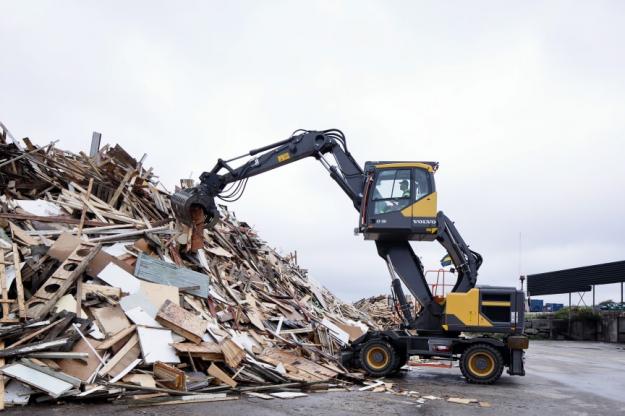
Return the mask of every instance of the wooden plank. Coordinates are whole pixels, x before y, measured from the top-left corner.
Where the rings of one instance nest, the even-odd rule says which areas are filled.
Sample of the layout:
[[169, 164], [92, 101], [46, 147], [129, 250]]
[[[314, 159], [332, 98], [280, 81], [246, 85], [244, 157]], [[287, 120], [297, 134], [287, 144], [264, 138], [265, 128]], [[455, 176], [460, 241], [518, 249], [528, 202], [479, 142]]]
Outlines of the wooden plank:
[[124, 330], [123, 330], [111, 337], [107, 339], [96, 347], [99, 350], [105, 350], [110, 348], [125, 338], [130, 335], [135, 331], [136, 327], [135, 325], [132, 325]]
[[12, 344], [11, 345], [12, 348], [17, 346], [22, 345], [27, 342], [41, 334], [46, 332], [63, 321], [62, 319], [57, 320], [57, 321], [50, 324], [26, 336], [21, 337], [19, 340]]
[[231, 339], [225, 339], [221, 344], [221, 348], [227, 365], [232, 368], [237, 368], [240, 364], [243, 359], [245, 359], [246, 354], [244, 350], [240, 347]]
[[25, 315], [29, 318], [37, 319], [41, 318], [49, 313], [59, 299], [63, 296], [86, 269], [92, 259], [96, 256], [102, 246], [81, 242], [72, 252], [69, 256], [55, 271], [26, 303], [26, 311]]
[[9, 317], [10, 311], [10, 304], [16, 301], [9, 299], [8, 292], [8, 288], [6, 278], [5, 264], [4, 260], [5, 256], [5, 250], [0, 248], [0, 280], [2, 311], [2, 319], [0, 319], [0, 322], [5, 323], [15, 323], [20, 321]]
[[176, 343], [172, 345], [179, 355], [188, 355], [188, 356], [201, 358], [210, 361], [224, 361], [224, 357], [220, 345], [212, 343], [202, 342], [200, 345], [188, 342]]
[[120, 288], [116, 288], [108, 286], [95, 284], [91, 283], [83, 283], [82, 288], [82, 297], [84, 301], [88, 295], [93, 294], [105, 296], [111, 298], [118, 300], [121, 298], [122, 292]]
[[87, 190], [86, 196], [83, 196], [84, 200], [84, 204], [81, 212], [81, 216], [77, 232], [77, 237], [80, 238], [82, 234], [82, 231], [86, 217], [87, 209], [87, 202], [90, 197], [92, 191], [93, 183], [93, 178], [90, 178]]
[[98, 373], [101, 376], [114, 372], [116, 366], [121, 363], [122, 367], [120, 371], [133, 361], [138, 358], [140, 353], [138, 336], [135, 333], [128, 341], [106, 364]]
[[161, 307], [156, 317], [156, 321], [176, 333], [197, 344], [202, 341], [202, 337], [206, 330], [208, 322], [198, 316], [167, 300]]
[[116, 204], [118, 199], [121, 195], [126, 185], [130, 179], [136, 172], [136, 170], [128, 170], [118, 187], [111, 198], [109, 199], [108, 203], [112, 208]]
[[20, 318], [26, 318], [26, 313], [24, 299], [24, 291], [22, 281], [21, 270], [19, 256], [18, 248], [17, 244], [13, 244], [13, 259], [15, 270], [15, 281], [17, 293], [18, 313]]
[[[4, 377], [0, 371], [0, 410], [4, 410], [5, 406], [4, 393], [5, 393], [4, 388]], [[0, 368], [4, 367], [5, 363], [5, 359], [2, 357], [0, 357]], [[4, 341], [0, 341], [0, 350], [4, 350]]]
[[212, 363], [208, 370], [208, 374], [216, 378], [225, 384], [233, 388], [237, 387], [237, 382], [229, 376], [214, 363]]
[[310, 360], [290, 352], [276, 349], [267, 349], [257, 358], [272, 365], [276, 365], [283, 364], [287, 372], [287, 377], [293, 380], [310, 382], [323, 381], [327, 381], [337, 376], [338, 373]]
[[[27, 214], [9, 213], [0, 213], [0, 218], [4, 218], [17, 220], [24, 221], [33, 221], [54, 223], [61, 224], [69, 224], [76, 225], [80, 223], [81, 220], [67, 216], [40, 216]], [[91, 220], [85, 220], [83, 224], [92, 227], [98, 227], [110, 225], [110, 224], [104, 222]]]
[[153, 372], [156, 382], [159, 383], [168, 388], [183, 391], [187, 391], [186, 377], [185, 372], [177, 368], [161, 362], [156, 362], [153, 366]]

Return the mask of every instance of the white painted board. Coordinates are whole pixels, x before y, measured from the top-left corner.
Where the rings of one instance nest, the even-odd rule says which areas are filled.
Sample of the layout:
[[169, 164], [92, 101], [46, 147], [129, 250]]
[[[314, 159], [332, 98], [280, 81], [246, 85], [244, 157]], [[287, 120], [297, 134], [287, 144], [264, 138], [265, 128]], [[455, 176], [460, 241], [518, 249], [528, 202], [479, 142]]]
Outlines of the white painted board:
[[326, 318], [324, 318], [321, 323], [330, 330], [330, 333], [341, 342], [346, 345], [349, 341], [349, 334], [333, 323]]
[[143, 327], [139, 326], [137, 330], [143, 358], [146, 364], [152, 364], [158, 361], [169, 363], [179, 363], [180, 361], [175, 350], [171, 345], [173, 342], [171, 330], [163, 329]]
[[53, 397], [57, 398], [73, 388], [73, 385], [65, 381], [52, 376], [19, 363], [13, 363], [2, 368], [2, 372], [6, 375], [16, 379], [46, 392]]
[[97, 275], [102, 280], [113, 287], [119, 288], [125, 293], [134, 294], [140, 291], [140, 281], [132, 275], [117, 265], [111, 262]]

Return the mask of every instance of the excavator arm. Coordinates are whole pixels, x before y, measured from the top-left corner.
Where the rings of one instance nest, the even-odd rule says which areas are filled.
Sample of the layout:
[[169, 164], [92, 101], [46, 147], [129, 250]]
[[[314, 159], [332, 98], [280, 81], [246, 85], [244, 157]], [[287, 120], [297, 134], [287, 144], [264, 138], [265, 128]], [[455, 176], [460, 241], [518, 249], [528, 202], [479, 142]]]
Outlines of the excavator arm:
[[[200, 176], [200, 183], [197, 187], [186, 189], [175, 194], [172, 198], [172, 204], [177, 218], [188, 225], [199, 223], [192, 214], [201, 208], [203, 212], [202, 221], [204, 225], [210, 225], [219, 217], [214, 199], [218, 198], [228, 202], [237, 199], [244, 190], [248, 179], [253, 176], [275, 169], [308, 157], [312, 157], [319, 160], [339, 186], [352, 201], [357, 211], [361, 206], [363, 182], [364, 178], [362, 170], [348, 151], [345, 137], [340, 130], [333, 129], [322, 131], [304, 131], [289, 138], [260, 148], [254, 149], [245, 154], [229, 160], [219, 159], [211, 171], [205, 172]], [[237, 167], [232, 167], [230, 163], [245, 157], [252, 158]], [[334, 157], [335, 163], [331, 163], [323, 156], [330, 154]]]

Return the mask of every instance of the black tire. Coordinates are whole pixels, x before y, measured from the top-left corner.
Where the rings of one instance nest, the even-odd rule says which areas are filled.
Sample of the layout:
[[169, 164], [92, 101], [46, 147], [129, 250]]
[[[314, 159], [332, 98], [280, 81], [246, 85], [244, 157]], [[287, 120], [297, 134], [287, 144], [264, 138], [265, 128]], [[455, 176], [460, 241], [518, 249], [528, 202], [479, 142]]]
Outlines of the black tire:
[[485, 344], [475, 344], [465, 350], [460, 359], [460, 368], [463, 375], [469, 383], [478, 384], [492, 384], [498, 380], [503, 372], [504, 366], [503, 358], [500, 352], [492, 346]]
[[396, 367], [392, 370], [391, 375], [400, 375], [401, 373], [401, 368], [408, 362], [409, 358], [405, 353], [400, 351], [398, 353], [396, 350], [398, 357]]
[[360, 349], [359, 356], [360, 365], [369, 375], [379, 377], [386, 376], [393, 372], [397, 367], [399, 360], [397, 353], [391, 344], [381, 339], [373, 339], [366, 342]]

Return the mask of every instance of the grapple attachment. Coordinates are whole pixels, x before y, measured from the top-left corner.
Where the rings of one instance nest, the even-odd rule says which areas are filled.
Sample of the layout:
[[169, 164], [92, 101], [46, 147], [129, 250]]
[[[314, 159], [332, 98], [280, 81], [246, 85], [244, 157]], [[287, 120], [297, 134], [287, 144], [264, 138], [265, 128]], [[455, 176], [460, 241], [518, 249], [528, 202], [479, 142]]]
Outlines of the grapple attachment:
[[213, 197], [200, 186], [191, 188], [184, 189], [173, 194], [171, 198], [172, 208], [177, 219], [188, 226], [193, 227], [210, 228], [219, 220], [219, 213]]

